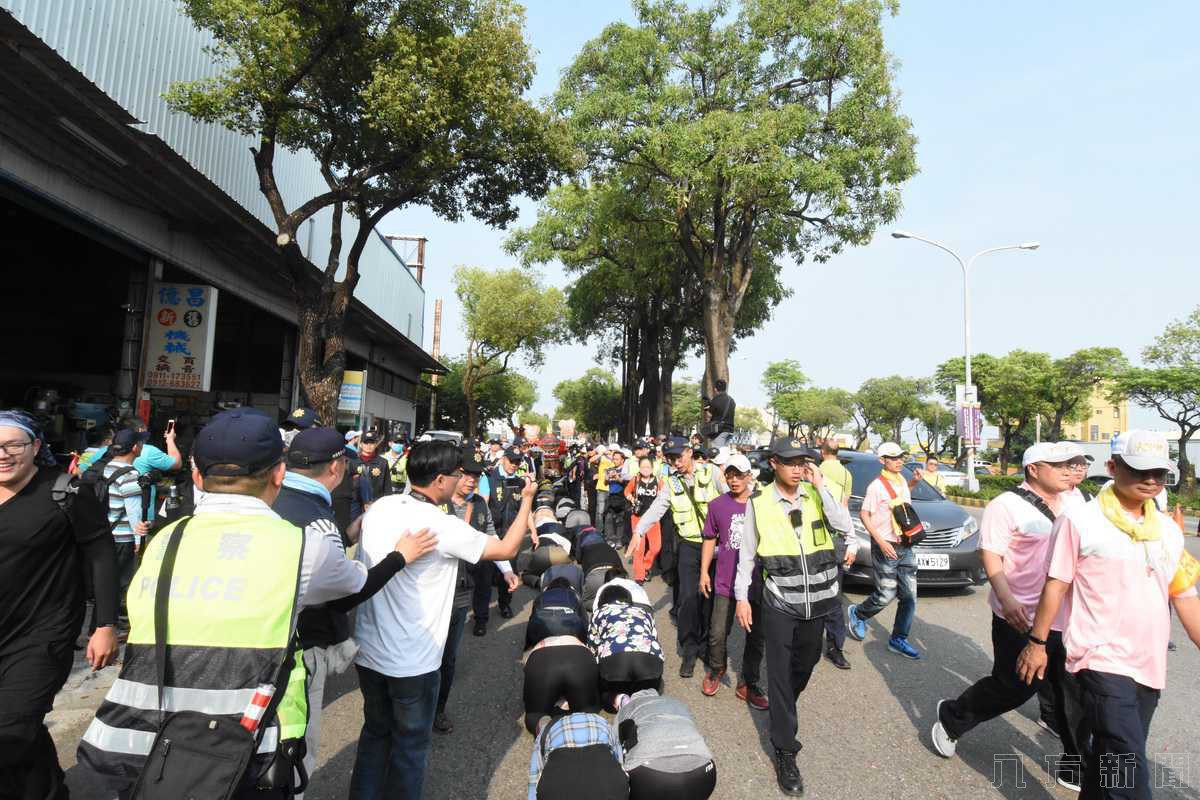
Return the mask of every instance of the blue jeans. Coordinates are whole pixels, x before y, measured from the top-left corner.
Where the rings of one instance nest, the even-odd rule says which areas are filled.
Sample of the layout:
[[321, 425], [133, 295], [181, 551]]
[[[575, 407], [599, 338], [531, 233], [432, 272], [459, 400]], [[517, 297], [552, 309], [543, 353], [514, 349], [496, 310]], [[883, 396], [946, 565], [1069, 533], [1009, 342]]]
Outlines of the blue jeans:
[[892, 633], [893, 637], [908, 638], [915, 615], [917, 597], [917, 566], [914, 548], [893, 544], [898, 558], [888, 559], [873, 540], [871, 547], [875, 588], [871, 595], [855, 609], [857, 616], [862, 619], [869, 619], [877, 614], [899, 596], [899, 601]]
[[356, 664], [364, 709], [364, 721], [351, 780], [349, 798], [355, 800], [421, 800], [440, 680], [438, 671], [404, 678], [389, 677]]

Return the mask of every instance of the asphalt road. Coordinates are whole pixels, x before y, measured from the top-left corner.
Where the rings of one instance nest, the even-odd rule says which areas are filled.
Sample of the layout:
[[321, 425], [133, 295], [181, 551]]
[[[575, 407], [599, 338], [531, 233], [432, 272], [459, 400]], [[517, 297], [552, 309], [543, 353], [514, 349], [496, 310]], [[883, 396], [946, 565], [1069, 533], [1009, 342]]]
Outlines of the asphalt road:
[[[921, 593], [911, 640], [926, 656], [914, 663], [885, 650], [893, 612], [889, 609], [870, 622], [867, 641], [846, 643], [852, 671], [842, 673], [823, 661], [799, 702], [800, 738], [805, 747], [798, 760], [809, 798], [859, 800], [863, 798], [1070, 798], [1076, 795], [1056, 786], [1045, 770], [1044, 755], [1056, 752], [1056, 740], [1036, 727], [1036, 699], [1012, 714], [982, 725], [958, 743], [958, 758], [944, 761], [929, 748], [929, 730], [938, 698], [954, 696], [991, 669], [990, 618], [984, 586], [966, 591]], [[516, 618], [494, 621], [486, 637], [465, 636], [459, 660], [459, 671], [448, 710], [457, 728], [449, 736], [434, 736], [425, 796], [431, 800], [524, 799], [532, 739], [521, 726], [521, 643], [532, 591], [523, 587], [515, 597]], [[735, 698], [730, 684], [709, 699], [700, 693], [701, 670], [690, 680], [677, 678], [678, 660], [661, 581], [649, 585], [667, 658], [666, 691], [687, 701], [715, 757], [718, 775], [716, 798], [734, 800], [779, 796], [771, 766], [766, 713], [753, 711]], [[1175, 640], [1180, 648], [1169, 656], [1169, 677], [1152, 729], [1148, 750], [1159, 784], [1155, 798], [1200, 798], [1200, 759], [1195, 712], [1200, 700], [1195, 681], [1200, 655], [1175, 622]], [[306, 797], [318, 800], [346, 798], [362, 710], [352, 671], [328, 686], [318, 769]], [[62, 694], [49, 722], [76, 800], [107, 797], [87, 775], [74, 766], [74, 747], [116, 670], [106, 670], [99, 678], [74, 680]], [[743, 639], [739, 631], [730, 645], [733, 667], [738, 667]], [[1200, 557], [1200, 541], [1189, 539], [1188, 549]], [[848, 593], [850, 603], [863, 599], [858, 590]]]

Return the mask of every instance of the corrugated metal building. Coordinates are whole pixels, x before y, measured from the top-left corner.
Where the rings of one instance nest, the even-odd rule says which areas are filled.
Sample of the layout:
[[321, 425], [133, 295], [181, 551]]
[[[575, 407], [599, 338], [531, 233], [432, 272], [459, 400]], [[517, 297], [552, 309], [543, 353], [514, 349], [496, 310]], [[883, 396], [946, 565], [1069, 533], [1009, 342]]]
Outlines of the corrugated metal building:
[[[295, 402], [295, 308], [288, 282], [273, 268], [273, 224], [250, 158], [251, 139], [170, 111], [161, 97], [173, 81], [212, 76], [218, 68], [204, 51], [210, 38], [195, 28], [173, 0], [0, 0], [0, 216], [11, 251], [8, 266], [24, 275], [11, 295], [40, 301], [4, 328], [29, 331], [40, 345], [0, 367], [0, 396], [12, 405], [57, 392], [63, 427], [71, 429], [69, 400], [134, 404], [146, 382], [142, 343], [149, 328], [147, 294], [155, 281], [211, 285], [221, 290], [210, 392], [149, 392], [155, 417], [202, 416], [215, 405], [242, 402], [284, 411]], [[421, 372], [440, 368], [422, 349], [425, 295], [418, 278], [386, 241], [375, 235], [365, 251], [347, 332], [348, 369], [366, 369], [370, 386], [361, 424], [376, 418], [391, 429], [410, 429], [415, 424], [413, 394]], [[326, 189], [311, 154], [279, 152], [275, 171], [287, 202], [296, 204]], [[304, 224], [297, 238], [309, 261], [323, 265], [328, 255], [331, 215], [328, 210]], [[116, 361], [103, 344], [116, 339]], [[67, 354], [56, 364], [55, 348]]]

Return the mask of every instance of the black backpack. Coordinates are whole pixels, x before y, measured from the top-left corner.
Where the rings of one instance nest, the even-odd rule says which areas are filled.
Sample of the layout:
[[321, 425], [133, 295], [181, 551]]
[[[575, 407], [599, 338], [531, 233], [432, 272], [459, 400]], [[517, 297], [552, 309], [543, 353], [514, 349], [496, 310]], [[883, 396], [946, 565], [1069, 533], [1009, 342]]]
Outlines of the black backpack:
[[[136, 472], [136, 468], [131, 465], [118, 468], [108, 477], [103, 476], [105, 468], [112, 456], [105, 454], [98, 459], [82, 475], [75, 477], [65, 473], [57, 479], [52, 491], [52, 496], [64, 511], [68, 509], [73, 495], [80, 491], [89, 491], [95, 494], [101, 506], [107, 515], [109, 508], [109, 495], [112, 483], [130, 472]], [[110, 531], [114, 529], [125, 517], [124, 509], [115, 521], [110, 523]]]

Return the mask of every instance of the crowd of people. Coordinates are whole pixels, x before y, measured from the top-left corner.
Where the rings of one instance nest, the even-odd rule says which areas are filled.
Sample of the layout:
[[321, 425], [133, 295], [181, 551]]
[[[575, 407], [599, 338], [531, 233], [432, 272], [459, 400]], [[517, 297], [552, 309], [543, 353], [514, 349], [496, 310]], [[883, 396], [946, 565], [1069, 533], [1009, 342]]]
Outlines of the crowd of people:
[[[539, 449], [527, 440], [388, 442], [380, 430], [338, 432], [301, 407], [279, 424], [251, 408], [221, 412], [199, 431], [185, 460], [169, 425], [160, 450], [139, 420], [95, 436], [95, 446], [63, 470], [46, 448], [38, 421], [21, 410], [0, 413], [0, 776], [17, 797], [66, 797], [58, 755], [43, 721], [80, 647], [94, 670], [120, 661], [120, 672], [78, 745], [78, 761], [121, 797], [301, 797], [316, 766], [326, 682], [354, 666], [364, 714], [350, 781], [350, 798], [421, 798], [433, 735], [454, 732], [449, 703], [463, 634], [487, 636], [493, 599], [500, 618], [513, 618], [512, 596], [523, 584], [536, 592], [525, 631], [524, 725], [531, 734], [529, 800], [691, 799], [713, 795], [718, 767], [691, 715], [682, 682], [665, 695], [664, 646], [646, 587], [665, 582], [683, 682], [702, 667], [695, 703], [729, 685], [752, 712], [766, 712], [777, 785], [786, 795], [801, 795], [797, 707], [820, 658], [849, 671], [845, 639], [864, 640], [869, 619], [897, 603], [887, 650], [902, 659], [926, 658], [909, 640], [917, 609], [917, 551], [925, 531], [910, 494], [917, 481], [939, 482], [936, 460], [913, 472], [895, 442], [876, 447], [881, 469], [862, 492], [859, 534], [851, 512], [852, 481], [835, 443], [776, 438], [760, 471], [729, 441], [724, 421], [697, 435], [569, 444], [561, 455], [561, 478], [547, 480]], [[1179, 525], [1155, 503], [1176, 470], [1161, 435], [1135, 430], [1114, 441], [1109, 481], [1094, 499], [1079, 490], [1088, 460], [1073, 443], [1038, 443], [1024, 452], [1022, 484], [989, 502], [980, 527], [980, 558], [990, 584], [994, 668], [962, 694], [936, 704], [933, 750], [947, 759], [974, 727], [1040, 696], [1043, 725], [1062, 741], [1057, 781], [1089, 798], [1150, 797], [1146, 738], [1164, 680], [1172, 607], [1193, 642], [1200, 643], [1199, 564], [1186, 553]], [[845, 606], [841, 584], [862, 546], [870, 548], [874, 587], [863, 602]], [[745, 630], [737, 681], [727, 679], [733, 625]], [[1114, 782], [1104, 771], [1113, 756], [1130, 757], [1128, 782]], [[154, 472], [186, 468], [183, 490], [161, 488]]]

